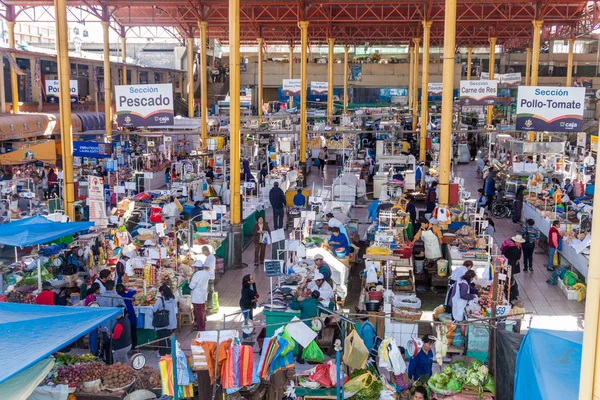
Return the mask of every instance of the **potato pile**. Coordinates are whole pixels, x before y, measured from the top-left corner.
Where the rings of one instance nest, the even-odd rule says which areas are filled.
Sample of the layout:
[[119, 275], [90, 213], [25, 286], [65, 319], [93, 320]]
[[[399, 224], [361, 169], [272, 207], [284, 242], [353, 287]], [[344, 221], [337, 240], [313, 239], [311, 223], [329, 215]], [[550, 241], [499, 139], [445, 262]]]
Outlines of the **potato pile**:
[[89, 363], [83, 370], [81, 374], [81, 378], [82, 382], [91, 382], [97, 380], [102, 379], [105, 373], [107, 366], [103, 363], [96, 362], [94, 363]]
[[112, 365], [107, 367], [106, 372], [103, 378], [103, 383], [107, 388], [114, 389], [123, 387], [129, 385], [132, 381], [134, 377], [134, 371], [127, 365], [119, 363], [116, 363]]
[[152, 367], [148, 366], [144, 366], [141, 370], [133, 372], [136, 378], [136, 381], [133, 388], [136, 390], [143, 390], [141, 389], [152, 390], [150, 389], [161, 387], [160, 375], [159, 371]]

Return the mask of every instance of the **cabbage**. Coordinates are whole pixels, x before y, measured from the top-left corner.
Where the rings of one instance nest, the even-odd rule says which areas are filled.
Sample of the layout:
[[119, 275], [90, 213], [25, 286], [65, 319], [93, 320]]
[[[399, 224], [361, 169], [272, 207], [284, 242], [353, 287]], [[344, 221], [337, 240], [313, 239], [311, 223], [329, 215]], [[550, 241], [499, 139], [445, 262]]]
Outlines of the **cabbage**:
[[444, 366], [443, 373], [446, 375], [451, 376], [453, 372], [452, 367], [450, 366], [446, 366], [445, 368]]
[[449, 380], [449, 378], [446, 374], [442, 373], [434, 373], [431, 377], [429, 381], [436, 385], [437, 386], [445, 387], [447, 384]]
[[477, 369], [483, 365], [483, 363], [477, 360], [473, 360], [470, 366], [471, 367], [474, 369]]
[[454, 379], [450, 379], [447, 385], [446, 384], [446, 388], [451, 390], [455, 392], [462, 390], [462, 386], [460, 382], [458, 380]]

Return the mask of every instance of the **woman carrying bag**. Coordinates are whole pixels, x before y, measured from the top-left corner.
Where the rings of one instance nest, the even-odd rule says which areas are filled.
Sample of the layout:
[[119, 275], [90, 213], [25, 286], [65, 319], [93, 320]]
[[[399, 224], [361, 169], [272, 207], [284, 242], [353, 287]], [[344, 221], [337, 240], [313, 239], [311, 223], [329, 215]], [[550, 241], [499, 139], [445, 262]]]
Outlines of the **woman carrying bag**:
[[159, 342], [159, 356], [163, 356], [171, 353], [171, 342], [169, 338], [173, 331], [173, 330], [177, 328], [176, 307], [177, 302], [171, 288], [164, 284], [159, 289], [161, 296], [155, 303], [153, 307], [153, 325], [156, 330], [158, 339], [166, 339]]
[[264, 263], [266, 248], [267, 244], [271, 244], [270, 237], [270, 230], [268, 225], [262, 216], [258, 216], [257, 221], [254, 226], [252, 230], [252, 234], [254, 241], [255, 246], [254, 259], [254, 263], [255, 267], [260, 266], [258, 265]]

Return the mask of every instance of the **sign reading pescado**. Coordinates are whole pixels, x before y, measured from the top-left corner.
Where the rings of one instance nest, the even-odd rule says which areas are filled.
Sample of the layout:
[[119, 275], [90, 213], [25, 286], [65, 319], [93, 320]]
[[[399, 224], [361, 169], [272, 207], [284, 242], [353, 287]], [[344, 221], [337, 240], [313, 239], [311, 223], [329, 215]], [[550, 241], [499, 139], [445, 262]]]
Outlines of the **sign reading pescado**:
[[460, 99], [461, 105], [467, 106], [484, 105], [488, 106], [495, 104], [497, 96], [497, 81], [489, 80], [469, 81], [465, 80], [461, 80], [460, 85]]
[[585, 95], [585, 88], [578, 88], [572, 87], [568, 88], [519, 86], [518, 90], [517, 111], [516, 129], [528, 131], [573, 132], [577, 132], [582, 131]]
[[115, 91], [117, 118], [119, 126], [147, 126], [164, 125], [166, 126], [174, 124], [173, 98], [173, 88], [172, 84], [149, 84], [147, 85], [123, 85], [115, 86]]
[[[46, 101], [49, 103], [59, 103], [59, 80], [46, 80], [45, 83]], [[71, 103], [77, 103], [78, 99], [78, 80], [69, 80], [70, 89], [70, 93]]]

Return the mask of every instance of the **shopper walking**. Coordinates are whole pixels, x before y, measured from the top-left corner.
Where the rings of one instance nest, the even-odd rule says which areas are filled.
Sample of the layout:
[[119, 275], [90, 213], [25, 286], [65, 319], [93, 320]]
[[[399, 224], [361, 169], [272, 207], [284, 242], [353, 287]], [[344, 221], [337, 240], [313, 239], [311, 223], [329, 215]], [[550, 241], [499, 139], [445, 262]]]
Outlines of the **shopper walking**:
[[273, 215], [274, 229], [277, 230], [283, 228], [283, 223], [286, 204], [286, 199], [285, 194], [279, 186], [279, 182], [275, 182], [273, 188], [269, 192], [269, 200], [271, 205], [273, 209]]
[[[246, 275], [243, 277], [242, 284], [241, 297], [239, 302], [240, 308], [243, 314], [245, 323], [249, 321], [253, 320], [253, 311], [256, 307], [259, 296], [256, 288], [256, 284], [252, 275]], [[243, 337], [246, 338], [250, 336], [243, 332]]]
[[512, 275], [520, 273], [520, 261], [522, 253], [522, 244], [526, 241], [521, 235], [517, 235], [507, 240], [501, 245], [501, 252], [506, 258], [508, 262], [512, 269], [511, 271]]
[[491, 171], [490, 174], [487, 179], [485, 185], [485, 194], [487, 198], [487, 206], [489, 211], [492, 211], [492, 207], [494, 202], [494, 198], [496, 194], [496, 176], [491, 174]]
[[264, 221], [264, 217], [259, 216], [252, 230], [252, 235], [254, 242], [255, 247], [254, 258], [254, 264], [256, 268], [260, 264], [264, 263], [265, 256], [267, 243], [268, 240], [264, 239], [266, 235], [270, 235], [270, 230], [268, 224]]
[[319, 163], [319, 170], [322, 174], [323, 172], [329, 157], [328, 150], [328, 149], [325, 145], [320, 151], [318, 155]]
[[535, 225], [535, 221], [532, 219], [527, 219], [525, 226], [521, 230], [521, 235], [525, 240], [522, 246], [524, 267], [524, 272], [528, 271], [533, 272], [533, 257], [534, 249], [538, 244], [540, 236], [540, 231]]
[[548, 236], [548, 240], [549, 254], [547, 268], [550, 272], [554, 270], [554, 259], [555, 255], [558, 250], [561, 237], [559, 230], [560, 223], [558, 220], [554, 220], [549, 230]]
[[512, 219], [513, 223], [520, 223], [523, 205], [524, 197], [524, 192], [526, 188], [524, 185], [520, 185], [517, 190], [513, 204], [513, 208]]
[[433, 213], [437, 204], [437, 189], [438, 183], [439, 182], [435, 181], [431, 183], [431, 187], [428, 190], [426, 198], [426, 213]]
[[194, 317], [197, 331], [206, 331], [206, 309], [205, 307], [208, 294], [208, 283], [210, 279], [210, 274], [208, 270], [204, 265], [202, 261], [198, 260], [192, 265], [198, 269], [193, 275], [189, 285], [191, 291], [192, 301], [194, 312]]
[[[174, 329], [177, 329], [177, 312], [176, 308], [177, 302], [171, 288], [164, 283], [159, 289], [161, 297], [157, 299], [153, 307], [153, 314], [160, 310], [164, 310], [168, 311], [169, 317], [168, 325], [164, 327], [156, 328], [157, 339], [164, 339], [159, 344], [159, 355], [163, 356], [171, 353], [171, 342], [170, 337]], [[193, 300], [193, 293], [192, 295], [192, 302]]]

